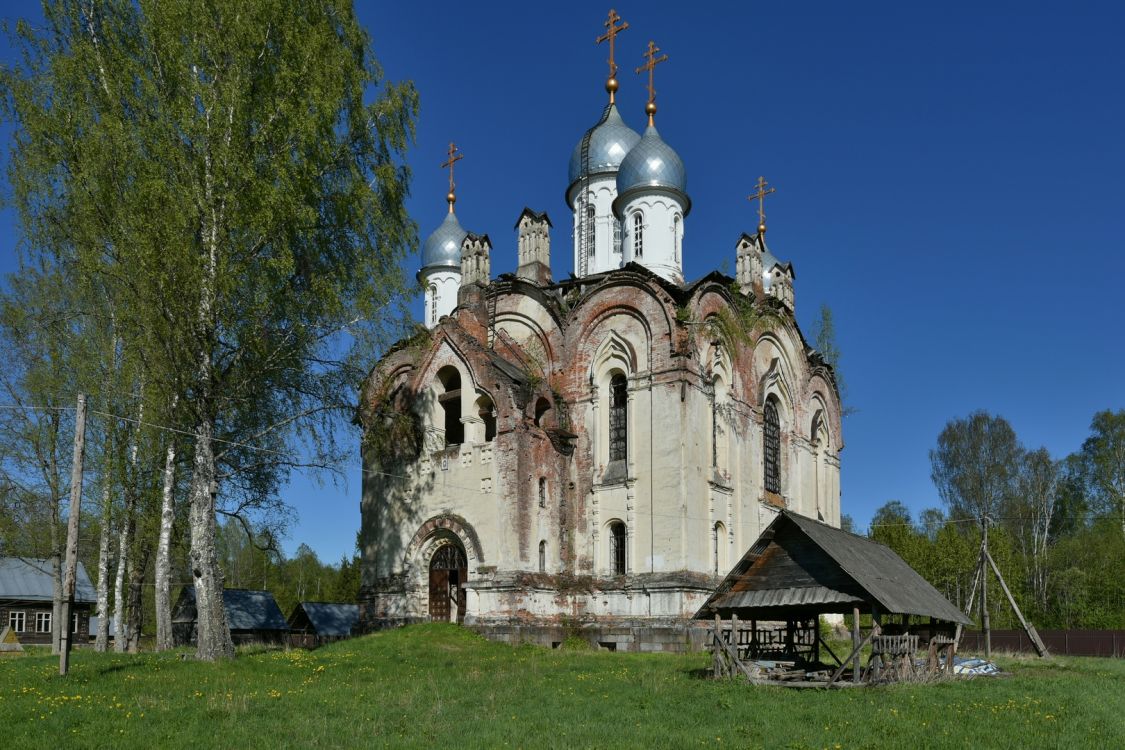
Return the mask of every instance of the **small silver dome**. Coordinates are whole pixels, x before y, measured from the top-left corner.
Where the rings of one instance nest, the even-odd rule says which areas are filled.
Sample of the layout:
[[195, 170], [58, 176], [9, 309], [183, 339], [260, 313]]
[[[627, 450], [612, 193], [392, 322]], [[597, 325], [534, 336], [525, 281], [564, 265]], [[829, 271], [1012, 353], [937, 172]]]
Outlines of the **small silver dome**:
[[622, 162], [617, 175], [617, 190], [619, 197], [632, 190], [647, 187], [659, 187], [676, 191], [686, 196], [686, 172], [683, 162], [676, 152], [660, 138], [655, 126], [649, 125], [640, 140]]
[[455, 214], [451, 210], [439, 226], [425, 241], [422, 252], [422, 270], [446, 268], [461, 270], [461, 245], [467, 234], [459, 223]]
[[[586, 133], [573, 150], [569, 163], [568, 180], [571, 186], [582, 178], [596, 174], [616, 171], [629, 151], [637, 144], [641, 136], [625, 124], [615, 105], [611, 103], [607, 106], [598, 122]], [[583, 144], [589, 138], [588, 155], [588, 169], [584, 169]]]

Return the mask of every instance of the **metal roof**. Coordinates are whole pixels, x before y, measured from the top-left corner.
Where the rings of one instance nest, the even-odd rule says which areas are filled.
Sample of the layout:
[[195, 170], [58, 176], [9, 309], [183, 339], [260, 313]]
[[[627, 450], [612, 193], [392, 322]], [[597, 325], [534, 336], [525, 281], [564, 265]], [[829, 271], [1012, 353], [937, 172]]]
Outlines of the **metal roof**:
[[[279, 630], [288, 631], [289, 627], [273, 596], [269, 592], [239, 589], [224, 589], [223, 595], [229, 630]], [[192, 622], [196, 621], [195, 592], [193, 585], [184, 588], [176, 605], [174, 622]]]
[[[915, 615], [971, 625], [970, 620], [894, 552], [884, 545], [784, 509], [765, 530], [695, 616], [700, 619], [731, 612], [740, 616], [783, 619], [787, 615], [848, 611], [858, 605], [876, 606], [884, 613]], [[791, 585], [779, 586], [778, 581], [791, 581]]]
[[348, 636], [359, 619], [359, 606], [355, 604], [308, 602], [302, 602], [297, 605], [304, 611], [318, 636]]
[[[0, 599], [36, 601], [53, 601], [54, 585], [51, 569], [51, 561], [46, 559], [11, 557], [0, 557]], [[94, 603], [96, 599], [96, 592], [81, 562], [77, 566], [75, 602], [82, 603]]]

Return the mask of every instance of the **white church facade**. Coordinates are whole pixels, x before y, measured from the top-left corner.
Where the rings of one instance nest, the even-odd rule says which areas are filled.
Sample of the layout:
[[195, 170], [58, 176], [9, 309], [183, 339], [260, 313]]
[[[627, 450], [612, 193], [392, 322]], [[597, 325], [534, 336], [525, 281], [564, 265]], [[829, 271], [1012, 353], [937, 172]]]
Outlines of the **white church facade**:
[[547, 216], [525, 208], [517, 220], [518, 268], [493, 279], [490, 237], [465, 231], [454, 212], [452, 184], [447, 218], [424, 243], [419, 277], [426, 289], [424, 330], [388, 351], [364, 382], [360, 418], [365, 430], [363, 451], [361, 628], [369, 629], [432, 619], [456, 620], [502, 638], [517, 632], [540, 642], [558, 639], [562, 629], [580, 627], [625, 649], [674, 641], [717, 583], [782, 507], [839, 526], [841, 408], [832, 370], [804, 339], [794, 317], [793, 267], [776, 259], [766, 246], [764, 224], [735, 241], [736, 278], [715, 272], [688, 283], [683, 276], [684, 237], [691, 208], [685, 165], [655, 129], [652, 94], [644, 134], [628, 128], [613, 102], [616, 80], [610, 76], [610, 103], [571, 154], [566, 200], [572, 216], [573, 277], [560, 282], [551, 279], [551, 223]]

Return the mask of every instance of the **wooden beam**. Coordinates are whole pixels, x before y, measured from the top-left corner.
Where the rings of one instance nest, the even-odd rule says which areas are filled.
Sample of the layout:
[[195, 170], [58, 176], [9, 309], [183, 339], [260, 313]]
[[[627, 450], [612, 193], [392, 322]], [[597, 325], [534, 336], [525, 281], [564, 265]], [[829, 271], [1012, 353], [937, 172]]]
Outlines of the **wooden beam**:
[[1001, 587], [1021, 625], [1028, 636], [1039, 657], [1046, 657], [1048, 653], [1036, 630], [1024, 617], [1008, 587], [997, 565], [986, 549], [984, 554], [999, 582]]
[[863, 646], [872, 640], [880, 631], [878, 624], [873, 623], [872, 629], [867, 636], [859, 644], [854, 647], [853, 651], [844, 661], [836, 671], [825, 687], [831, 687], [839, 678], [843, 672], [847, 663], [854, 660], [858, 663], [858, 656]]

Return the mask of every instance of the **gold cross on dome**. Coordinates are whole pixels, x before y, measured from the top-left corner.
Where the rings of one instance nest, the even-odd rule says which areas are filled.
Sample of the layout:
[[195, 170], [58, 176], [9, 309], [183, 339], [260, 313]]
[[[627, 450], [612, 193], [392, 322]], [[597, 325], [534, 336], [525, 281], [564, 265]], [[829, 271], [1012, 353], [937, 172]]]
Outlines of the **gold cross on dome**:
[[654, 70], [657, 64], [661, 63], [669, 59], [667, 53], [657, 58], [656, 53], [660, 51], [653, 41], [649, 40], [648, 47], [645, 53], [647, 60], [645, 64], [635, 69], [637, 75], [647, 70], [649, 80], [647, 88], [648, 88], [649, 98], [645, 108], [646, 112], [649, 116], [649, 125], [653, 125], [653, 116], [656, 111], [656, 105], [655, 103], [656, 93], [654, 85]]
[[759, 233], [764, 233], [766, 228], [765, 222], [764, 199], [766, 195], [776, 192], [776, 189], [772, 187], [766, 189], [767, 183], [763, 176], [759, 176], [756, 186], [758, 191], [748, 196], [748, 200], [752, 201], [756, 199], [759, 203], [758, 211], [759, 215], [759, 225], [758, 229]]
[[447, 196], [447, 200], [449, 204], [449, 211], [453, 213], [453, 206], [456, 200], [455, 192], [454, 171], [454, 166], [456, 162], [464, 158], [452, 141], [449, 145], [447, 161], [440, 165], [443, 169], [448, 167], [449, 171], [449, 192]]
[[[610, 9], [607, 19], [603, 25], [607, 28], [606, 33], [596, 39], [597, 44], [607, 41], [609, 42], [609, 80], [614, 81], [618, 67], [615, 62], [614, 45], [615, 36], [619, 33], [629, 28], [628, 22], [624, 22], [614, 9]], [[610, 92], [612, 100], [613, 93], [616, 89], [616, 85]], [[622, 21], [621, 25], [616, 25], [618, 21]]]

